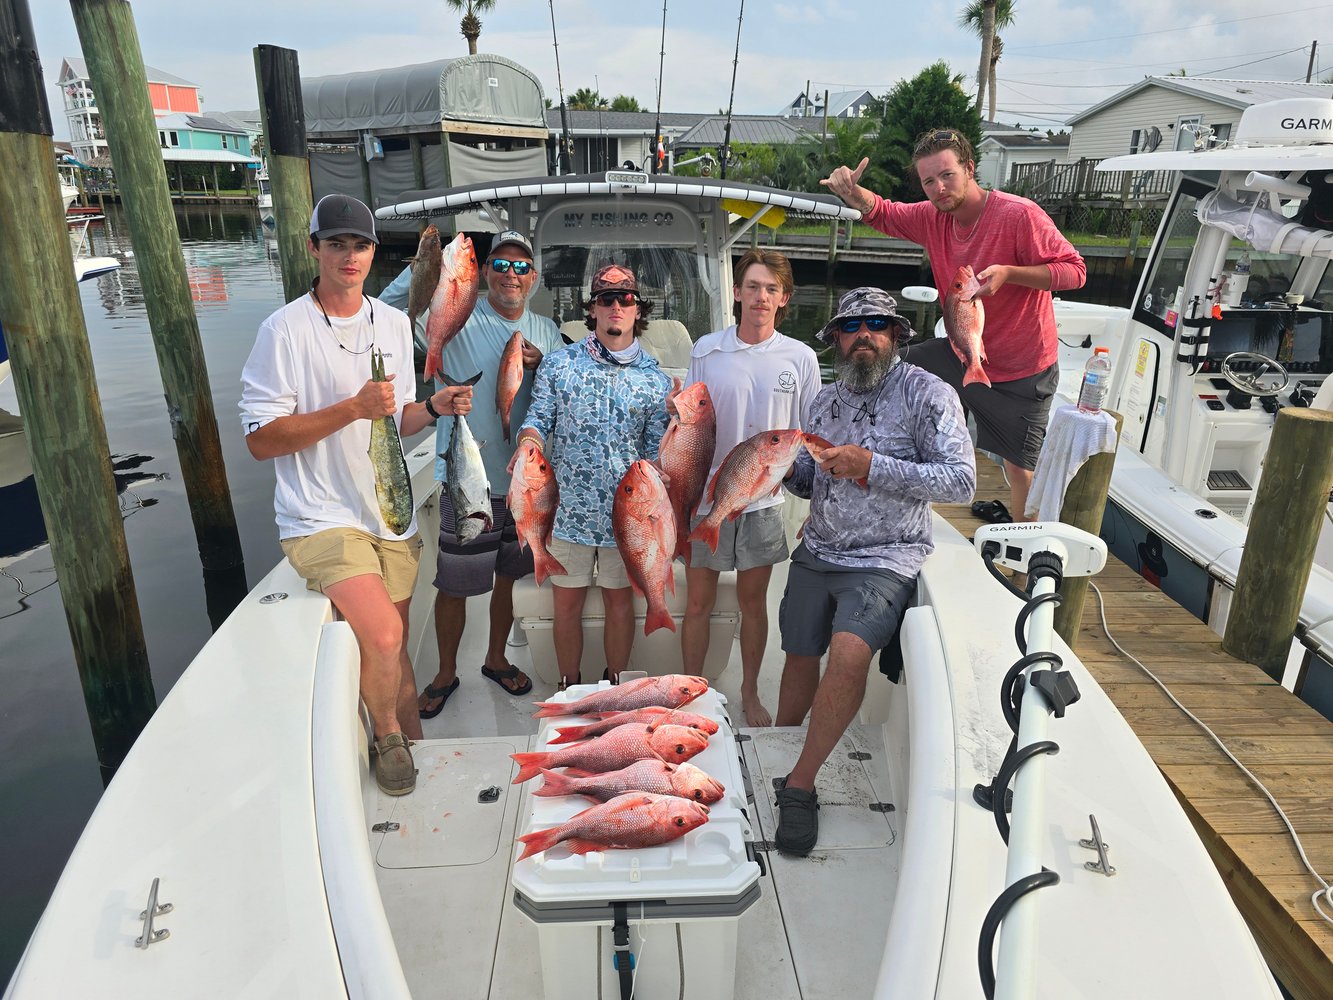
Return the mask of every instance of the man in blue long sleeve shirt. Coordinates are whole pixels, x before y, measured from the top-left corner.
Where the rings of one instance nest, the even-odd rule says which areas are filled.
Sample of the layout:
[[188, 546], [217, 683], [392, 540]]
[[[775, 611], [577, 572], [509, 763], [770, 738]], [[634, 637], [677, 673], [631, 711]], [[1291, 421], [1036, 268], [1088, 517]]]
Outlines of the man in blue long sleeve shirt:
[[[911, 333], [909, 321], [897, 315], [895, 299], [880, 289], [858, 287], [842, 296], [836, 316], [820, 331], [820, 339], [836, 348], [838, 380], [822, 389], [813, 404], [806, 430], [832, 443], [833, 447], [802, 451], [785, 485], [794, 494], [811, 498], [811, 508], [802, 543], [793, 555], [780, 614], [781, 643], [786, 654], [776, 725], [799, 725], [810, 712], [805, 746], [778, 796], [780, 821], [774, 842], [785, 853], [807, 855], [818, 839], [816, 775], [860, 707], [872, 656], [890, 642], [914, 593], [916, 574], [933, 547], [930, 503], [968, 501], [975, 490], [975, 458], [958, 397], [944, 381], [897, 357], [897, 343]], [[826, 650], [830, 657], [821, 681], [818, 663]]]
[[614, 494], [626, 470], [639, 458], [655, 459], [668, 421], [665, 400], [672, 382], [638, 343], [653, 304], [640, 298], [635, 273], [618, 264], [607, 264], [594, 275], [586, 308], [589, 337], [547, 356], [536, 373], [530, 407], [516, 443], [530, 440], [544, 450], [554, 468], [560, 495], [548, 550], [569, 572], [550, 576], [553, 589], [553, 637], [562, 686], [578, 682], [583, 646], [582, 611], [587, 589], [596, 577], [605, 609], [604, 644], [608, 674], [613, 681], [627, 665], [633, 641], [634, 624], [631, 586], [611, 529]]

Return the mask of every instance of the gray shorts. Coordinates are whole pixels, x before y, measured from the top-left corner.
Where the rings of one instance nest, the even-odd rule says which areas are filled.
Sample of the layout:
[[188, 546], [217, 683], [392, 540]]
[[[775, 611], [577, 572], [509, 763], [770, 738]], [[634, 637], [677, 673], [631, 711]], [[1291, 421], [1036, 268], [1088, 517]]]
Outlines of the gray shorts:
[[827, 651], [834, 633], [847, 632], [860, 637], [873, 653], [887, 646], [892, 639], [915, 592], [915, 578], [906, 578], [888, 569], [843, 567], [818, 559], [801, 543], [792, 556], [786, 590], [780, 604], [779, 623], [783, 651], [800, 656], [821, 656]]
[[[691, 568], [704, 568], [717, 571], [746, 570], [762, 566], [770, 566], [786, 560], [789, 554], [783, 517], [782, 504], [744, 513], [734, 521], [725, 521], [721, 524], [717, 552], [713, 553], [706, 544], [696, 541], [691, 543]], [[696, 516], [692, 522], [692, 527], [697, 525], [704, 517]]]
[[515, 523], [509, 510], [506, 496], [491, 496], [493, 529], [480, 535], [468, 545], [459, 545], [455, 535], [455, 514], [447, 489], [443, 489], [440, 496], [440, 533], [437, 557], [437, 572], [434, 585], [445, 596], [462, 598], [488, 593], [493, 589], [495, 574], [517, 579], [533, 573], [533, 557], [530, 550], [520, 550]]
[[937, 338], [904, 348], [903, 358], [944, 380], [958, 392], [962, 404], [975, 418], [978, 431], [977, 447], [992, 452], [1026, 470], [1035, 469], [1045, 435], [1051, 402], [1059, 382], [1059, 362], [1032, 376], [1005, 382], [995, 382], [990, 388], [978, 382], [962, 387], [963, 367], [946, 338]]

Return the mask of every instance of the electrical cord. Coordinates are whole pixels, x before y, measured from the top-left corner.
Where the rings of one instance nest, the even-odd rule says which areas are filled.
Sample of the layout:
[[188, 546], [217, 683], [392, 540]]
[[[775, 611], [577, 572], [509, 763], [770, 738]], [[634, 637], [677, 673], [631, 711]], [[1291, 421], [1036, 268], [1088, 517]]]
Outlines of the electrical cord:
[[[1106, 616], [1104, 599], [1101, 591], [1094, 581], [1089, 580], [1089, 584], [1097, 596], [1102, 627], [1107, 637], [1116, 649], [1140, 668], [1161, 690], [1171, 702], [1207, 734], [1221, 751], [1243, 772], [1265, 797], [1276, 812], [1289, 833], [1304, 867], [1323, 888], [1312, 893], [1311, 902], [1314, 909], [1325, 922], [1333, 925], [1333, 886], [1318, 873], [1309, 860], [1302, 842], [1287, 815], [1267, 788], [1229, 749], [1216, 733], [1180, 702], [1165, 684], [1145, 665], [1121, 646], [1111, 634]], [[1324, 909], [1321, 900], [1328, 901], [1330, 910]]]

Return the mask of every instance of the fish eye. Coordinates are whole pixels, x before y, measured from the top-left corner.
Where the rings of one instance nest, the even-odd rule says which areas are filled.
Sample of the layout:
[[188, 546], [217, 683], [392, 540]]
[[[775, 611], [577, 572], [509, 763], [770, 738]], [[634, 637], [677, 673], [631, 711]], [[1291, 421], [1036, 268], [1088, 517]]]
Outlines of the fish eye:
[[702, 790], [696, 789], [694, 793], [694, 798], [701, 801], [703, 796], [702, 795]]
[[684, 820], [678, 816], [674, 821], [676, 826], [684, 826]]
[[685, 751], [685, 746], [682, 744], [676, 744], [676, 752], [682, 755]]

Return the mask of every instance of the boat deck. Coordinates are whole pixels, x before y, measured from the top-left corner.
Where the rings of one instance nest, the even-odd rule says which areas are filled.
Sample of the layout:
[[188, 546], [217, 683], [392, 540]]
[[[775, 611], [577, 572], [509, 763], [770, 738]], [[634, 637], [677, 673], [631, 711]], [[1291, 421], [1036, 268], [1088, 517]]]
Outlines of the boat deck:
[[[1076, 652], [1145, 745], [1184, 807], [1274, 972], [1297, 1000], [1325, 999], [1333, 979], [1333, 928], [1313, 910], [1310, 897], [1319, 884], [1307, 873], [1282, 822], [1264, 797], [1206, 735], [1165, 696], [1137, 666], [1116, 650], [1106, 635], [1097, 595], [1089, 590]], [[1333, 872], [1333, 724], [1254, 666], [1223, 653], [1219, 636], [1113, 556], [1094, 581], [1102, 594], [1109, 631], [1124, 648], [1147, 664], [1185, 706], [1219, 735], [1239, 760], [1265, 783], [1301, 837], [1311, 864], [1327, 879]], [[997, 465], [979, 454], [976, 499], [1010, 499]], [[937, 511], [968, 538], [980, 523], [965, 505], [937, 505]]]

